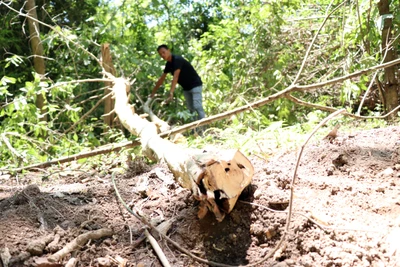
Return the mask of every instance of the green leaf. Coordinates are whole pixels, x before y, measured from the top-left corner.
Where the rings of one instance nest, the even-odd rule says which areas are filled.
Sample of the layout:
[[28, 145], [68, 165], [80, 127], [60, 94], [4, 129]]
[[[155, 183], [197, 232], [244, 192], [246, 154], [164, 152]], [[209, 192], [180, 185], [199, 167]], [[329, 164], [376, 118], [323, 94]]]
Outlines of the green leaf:
[[6, 85], [10, 83], [13, 84], [17, 83], [16, 82], [16, 78], [5, 76], [3, 76], [1, 80], [2, 85]]

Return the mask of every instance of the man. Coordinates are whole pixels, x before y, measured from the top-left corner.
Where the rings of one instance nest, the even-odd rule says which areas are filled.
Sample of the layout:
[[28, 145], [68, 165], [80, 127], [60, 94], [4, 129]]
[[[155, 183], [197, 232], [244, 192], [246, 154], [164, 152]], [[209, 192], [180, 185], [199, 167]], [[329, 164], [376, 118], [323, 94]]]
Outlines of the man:
[[158, 80], [151, 93], [150, 97], [153, 98], [155, 94], [158, 89], [163, 83], [168, 73], [170, 73], [173, 75], [173, 79], [171, 85], [169, 96], [166, 101], [166, 103], [170, 102], [173, 98], [173, 94], [176, 88], [177, 84], [182, 86], [185, 99], [187, 107], [192, 113], [196, 112], [197, 114], [196, 118], [197, 120], [201, 119], [205, 117], [205, 113], [202, 104], [202, 83], [201, 79], [191, 64], [181, 56], [172, 54], [167, 45], [163, 44], [158, 47], [157, 50], [159, 54], [163, 59], [167, 61], [162, 75]]

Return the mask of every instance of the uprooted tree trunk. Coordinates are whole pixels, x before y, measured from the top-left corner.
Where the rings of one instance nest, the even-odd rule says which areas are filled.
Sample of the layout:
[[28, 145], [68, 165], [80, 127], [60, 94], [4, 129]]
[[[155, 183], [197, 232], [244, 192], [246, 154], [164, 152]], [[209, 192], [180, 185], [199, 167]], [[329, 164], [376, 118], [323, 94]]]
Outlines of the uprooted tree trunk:
[[243, 189], [250, 184], [254, 171], [254, 169], [250, 161], [238, 150], [228, 150], [221, 152], [204, 151], [185, 149], [167, 140], [160, 137], [157, 133], [157, 128], [156, 124], [140, 117], [129, 104], [126, 92], [129, 85], [127, 81], [121, 78], [116, 78], [113, 89], [115, 101], [115, 110], [123, 126], [133, 134], [140, 137], [143, 153], [147, 157], [156, 161], [165, 161], [176, 180], [182, 187], [190, 189], [194, 197], [200, 201], [200, 209], [198, 214], [201, 219], [209, 210], [214, 213], [218, 221], [222, 221], [225, 215], [231, 211]]

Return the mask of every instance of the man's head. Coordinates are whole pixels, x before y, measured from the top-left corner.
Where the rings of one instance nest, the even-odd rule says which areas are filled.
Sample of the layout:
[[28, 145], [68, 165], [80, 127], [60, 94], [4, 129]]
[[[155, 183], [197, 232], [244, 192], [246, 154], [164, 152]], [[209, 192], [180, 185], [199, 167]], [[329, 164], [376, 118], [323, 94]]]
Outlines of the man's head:
[[172, 57], [171, 51], [169, 49], [167, 45], [163, 44], [159, 46], [158, 46], [157, 50], [159, 54], [163, 59], [167, 61], [171, 61]]

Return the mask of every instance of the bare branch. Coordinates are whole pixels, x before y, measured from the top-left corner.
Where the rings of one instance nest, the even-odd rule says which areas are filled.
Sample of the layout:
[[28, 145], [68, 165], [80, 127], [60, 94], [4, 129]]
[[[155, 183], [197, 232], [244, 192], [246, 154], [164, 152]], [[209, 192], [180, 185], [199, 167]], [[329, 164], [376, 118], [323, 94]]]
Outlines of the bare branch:
[[308, 137], [304, 143], [301, 147], [297, 158], [297, 161], [293, 175], [293, 177], [291, 183], [290, 191], [289, 208], [285, 229], [286, 233], [289, 232], [290, 223], [292, 214], [293, 207], [294, 189], [295, 184], [296, 180], [297, 172], [302, 154], [303, 151], [305, 147], [313, 135], [317, 132], [319, 128], [326, 124], [327, 122], [340, 114], [346, 112], [344, 111], [346, 110], [342, 109], [331, 114], [319, 123], [315, 129], [310, 133]]
[[9, 171], [14, 172], [19, 172], [23, 170], [33, 169], [38, 168], [45, 168], [56, 164], [60, 164], [73, 161], [80, 159], [108, 153], [120, 150], [124, 148], [128, 148], [138, 146], [141, 144], [137, 141], [128, 141], [118, 144], [111, 144], [103, 146], [91, 151], [78, 153], [73, 155], [63, 157], [49, 161], [14, 169], [8, 169], [4, 168], [0, 169], [1, 170]]
[[168, 260], [163, 252], [161, 248], [153, 236], [149, 233], [147, 229], [145, 229], [144, 233], [155, 251], [161, 262], [164, 267], [169, 267], [171, 266], [168, 261]]
[[[334, 108], [307, 102], [306, 102], [295, 97], [287, 93], [286, 98], [298, 104], [312, 108], [313, 108], [329, 112], [335, 112], [339, 110], [339, 109]], [[358, 119], [384, 119], [388, 117], [392, 114], [400, 109], [400, 105], [394, 109], [390, 112], [382, 116], [362, 116], [353, 114], [346, 111], [343, 114], [350, 117]]]

